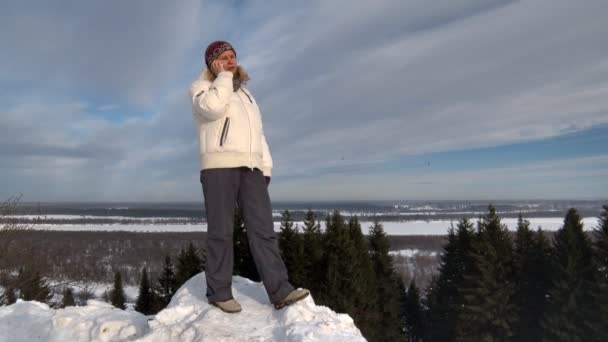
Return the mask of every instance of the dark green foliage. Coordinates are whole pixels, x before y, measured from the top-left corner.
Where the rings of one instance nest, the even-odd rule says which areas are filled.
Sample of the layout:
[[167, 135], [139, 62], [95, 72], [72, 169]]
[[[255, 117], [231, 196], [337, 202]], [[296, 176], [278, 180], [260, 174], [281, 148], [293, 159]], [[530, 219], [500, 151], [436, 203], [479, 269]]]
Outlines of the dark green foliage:
[[378, 313], [377, 285], [369, 253], [368, 241], [362, 232], [361, 226], [356, 216], [350, 219], [348, 223], [348, 237], [352, 246], [350, 250], [351, 256], [346, 262], [351, 263], [352, 274], [350, 274], [351, 282], [350, 293], [352, 304], [352, 312], [349, 312], [355, 323], [361, 330], [369, 341], [374, 341], [379, 340], [383, 332], [378, 329], [380, 317]]
[[75, 306], [74, 294], [72, 289], [70, 287], [66, 287], [63, 293], [62, 306], [64, 308], [70, 306]]
[[151, 289], [147, 271], [145, 267], [142, 270], [142, 274], [140, 284], [138, 296], [136, 300], [135, 310], [145, 315], [149, 315], [157, 313], [159, 305], [158, 300], [155, 294]]
[[114, 278], [113, 288], [110, 292], [110, 301], [112, 305], [120, 309], [127, 309], [125, 304], [126, 300], [126, 296], [124, 292], [122, 281], [122, 277], [120, 272], [116, 272]]
[[394, 271], [392, 258], [389, 254], [390, 243], [381, 223], [376, 219], [369, 231], [370, 255], [377, 285], [377, 305], [379, 317], [379, 321], [377, 329], [382, 332], [380, 341], [394, 341], [402, 339], [406, 336], [404, 333], [401, 308], [404, 294], [402, 282]]
[[520, 213], [518, 221], [518, 227], [515, 240], [514, 258], [515, 276], [515, 289], [514, 302], [516, 306], [518, 319], [513, 340], [518, 341], [538, 341], [542, 340], [540, 321], [546, 305], [546, 294], [550, 285], [550, 262], [551, 246], [540, 229], [535, 234], [529, 227], [529, 221], [524, 220]]
[[204, 270], [204, 257], [200, 257], [199, 254], [192, 243], [190, 243], [186, 250], [181, 250], [177, 261], [176, 283], [176, 287], [178, 288], [191, 278]]
[[589, 325], [593, 320], [590, 310], [592, 306], [591, 291], [594, 280], [594, 273], [591, 242], [583, 231], [583, 225], [580, 217], [575, 209], [570, 209], [565, 217], [563, 227], [556, 232], [554, 239], [554, 247], [552, 255], [552, 283], [549, 293], [548, 306], [542, 321], [544, 339], [548, 341], [588, 341], [593, 340], [593, 329]]
[[304, 265], [303, 260], [305, 257], [303, 249], [302, 239], [294, 223], [288, 210], [285, 210], [282, 215], [280, 231], [278, 238], [279, 246], [283, 260], [288, 271], [289, 282], [296, 287], [302, 286], [304, 282]]
[[506, 226], [502, 225], [494, 207], [490, 206], [487, 214], [483, 216], [479, 224], [478, 238], [473, 241], [473, 250], [471, 254], [473, 261], [471, 269], [466, 271], [464, 285], [462, 292], [464, 305], [459, 316], [457, 336], [459, 340], [468, 341], [507, 341], [514, 333], [513, 327], [517, 319], [517, 315], [513, 299], [514, 292], [513, 275], [513, 259], [512, 242]]
[[352, 287], [352, 278], [351, 280], [352, 269], [351, 258], [353, 249], [346, 225], [343, 218], [337, 210], [331, 215], [327, 217], [327, 225], [326, 240], [327, 246], [325, 258], [326, 270], [326, 278], [322, 295], [320, 302], [334, 309], [335, 311], [343, 313], [353, 311], [352, 298], [349, 291]]
[[599, 225], [594, 229], [595, 243], [595, 255], [597, 274], [597, 280], [593, 287], [594, 310], [593, 315], [597, 329], [597, 334], [598, 340], [608, 341], [608, 315], [608, 206], [603, 206], [603, 211], [599, 218]]
[[234, 221], [234, 230], [233, 234], [234, 248], [234, 269], [233, 274], [247, 278], [253, 281], [259, 282], [261, 279], [258, 272], [251, 252], [246, 230], [240, 210], [238, 208], [235, 210]]
[[161, 309], [167, 306], [178, 288], [177, 285], [177, 280], [173, 270], [173, 266], [169, 254], [165, 258], [165, 264], [162, 272], [158, 280], [158, 285], [156, 291], [158, 295], [159, 307]]
[[468, 219], [464, 218], [457, 223], [456, 232], [452, 226], [448, 231], [448, 240], [440, 259], [439, 275], [431, 282], [427, 297], [428, 315], [428, 322], [427, 339], [431, 341], [450, 341], [455, 339], [459, 325], [459, 316], [462, 310], [463, 297], [460, 289], [464, 286], [464, 275], [471, 270], [473, 262], [472, 253], [474, 237], [473, 225]]
[[41, 277], [39, 272], [28, 269], [22, 269], [19, 272], [16, 280], [15, 287], [19, 292], [19, 298], [28, 301], [32, 300], [44, 303], [48, 303], [52, 296], [49, 284], [47, 280]]
[[308, 210], [303, 226], [302, 239], [302, 247], [305, 252], [305, 257], [302, 258], [302, 265], [304, 277], [302, 287], [306, 288], [310, 290], [313, 298], [317, 298], [320, 292], [324, 274], [322, 262], [324, 251], [323, 253], [322, 231], [321, 233], [320, 223], [316, 221], [315, 213], [311, 210]]
[[406, 332], [407, 336], [407, 341], [412, 342], [421, 342], [425, 334], [425, 325], [423, 307], [422, 307], [419, 289], [416, 285], [415, 280], [412, 280], [406, 294], [404, 311], [405, 311]]

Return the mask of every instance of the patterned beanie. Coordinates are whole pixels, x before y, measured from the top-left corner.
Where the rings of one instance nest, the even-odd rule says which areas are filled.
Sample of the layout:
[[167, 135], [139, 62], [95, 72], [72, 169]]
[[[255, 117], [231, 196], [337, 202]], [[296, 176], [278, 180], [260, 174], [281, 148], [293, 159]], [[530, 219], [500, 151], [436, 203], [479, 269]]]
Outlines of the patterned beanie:
[[230, 50], [234, 51], [236, 56], [236, 52], [230, 43], [223, 41], [215, 41], [208, 46], [205, 52], [205, 61], [208, 68], [209, 68], [212, 62], [220, 55], [226, 51]]

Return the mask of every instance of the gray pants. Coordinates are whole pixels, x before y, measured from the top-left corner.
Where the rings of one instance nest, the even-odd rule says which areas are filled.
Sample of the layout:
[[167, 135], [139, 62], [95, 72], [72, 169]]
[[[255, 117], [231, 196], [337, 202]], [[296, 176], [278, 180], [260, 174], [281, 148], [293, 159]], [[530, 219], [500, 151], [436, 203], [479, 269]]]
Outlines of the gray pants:
[[234, 213], [236, 204], [241, 208], [251, 251], [259, 274], [264, 285], [271, 302], [275, 303], [285, 298], [294, 288], [288, 281], [287, 271], [279, 252], [276, 234], [273, 227], [271, 204], [264, 176], [260, 170], [245, 168], [218, 168], [201, 170], [200, 178], [203, 188], [208, 227], [207, 232], [207, 258], [206, 267], [207, 297], [210, 302], [226, 301], [233, 298], [231, 288], [234, 258], [233, 244]]

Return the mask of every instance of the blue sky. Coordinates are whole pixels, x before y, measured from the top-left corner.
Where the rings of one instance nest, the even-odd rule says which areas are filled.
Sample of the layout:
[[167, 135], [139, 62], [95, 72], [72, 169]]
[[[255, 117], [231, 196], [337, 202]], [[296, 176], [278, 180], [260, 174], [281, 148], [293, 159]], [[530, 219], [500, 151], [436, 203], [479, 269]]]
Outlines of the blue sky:
[[203, 197], [198, 177], [197, 140], [188, 98], [189, 85], [203, 69], [203, 50], [212, 40], [228, 40], [236, 46], [239, 62], [253, 76], [249, 86], [261, 107], [265, 130], [275, 164], [270, 190], [273, 200], [476, 199], [604, 199], [608, 197], [608, 30], [603, 23], [608, 13], [608, 1], [563, 1], [441, 0], [315, 1], [297, 2], [271, 1], [39, 1], [4, 1], [0, 6], [0, 196], [4, 198], [21, 193], [25, 201], [199, 201]]

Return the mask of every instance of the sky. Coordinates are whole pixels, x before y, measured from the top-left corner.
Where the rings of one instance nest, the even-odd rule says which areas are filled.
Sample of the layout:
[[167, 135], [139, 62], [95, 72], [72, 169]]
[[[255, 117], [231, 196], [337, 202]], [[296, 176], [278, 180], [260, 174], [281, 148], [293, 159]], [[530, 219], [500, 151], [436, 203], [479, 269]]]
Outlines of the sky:
[[419, 0], [203, 1], [119, 0], [97, 1], [13, 1], [2, 1], [0, 8], [0, 199], [22, 194], [24, 201], [202, 201], [197, 136], [188, 95], [190, 84], [204, 68], [203, 51], [213, 40], [226, 40], [234, 44], [240, 64], [252, 76], [248, 86], [261, 108], [265, 133], [274, 159], [273, 177], [269, 189], [272, 200], [299, 201], [355, 200], [532, 199], [608, 199], [608, 75], [608, 2], [601, 0], [572, 1], [566, 0], [510, 1], [496, 0]]

